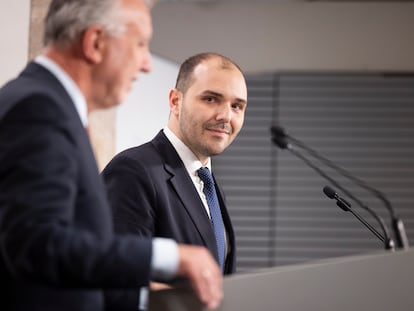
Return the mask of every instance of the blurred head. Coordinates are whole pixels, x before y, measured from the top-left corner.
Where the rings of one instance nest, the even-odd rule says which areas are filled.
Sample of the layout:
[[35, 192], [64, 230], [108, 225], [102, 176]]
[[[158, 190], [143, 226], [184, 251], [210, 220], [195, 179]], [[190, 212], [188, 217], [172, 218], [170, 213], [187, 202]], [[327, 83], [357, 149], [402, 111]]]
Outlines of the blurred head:
[[82, 90], [87, 100], [89, 109], [112, 107], [122, 102], [131, 88], [133, 81], [137, 79], [140, 72], [149, 72], [151, 68], [149, 45], [152, 34], [151, 18], [148, 6], [144, 0], [52, 0], [45, 22], [44, 42], [47, 47], [52, 46], [54, 50], [64, 54], [77, 64], [81, 61], [87, 76], [78, 77], [79, 68], [71, 68], [70, 60], [62, 59], [63, 65], [76, 81], [82, 83]]
[[168, 125], [171, 130], [188, 146], [201, 162], [205, 164], [209, 157], [221, 153], [231, 144], [242, 128], [247, 102], [247, 88], [244, 76], [239, 67], [231, 59], [216, 53], [202, 53], [191, 57], [182, 64], [179, 71], [175, 88], [170, 91], [169, 98], [171, 112]]

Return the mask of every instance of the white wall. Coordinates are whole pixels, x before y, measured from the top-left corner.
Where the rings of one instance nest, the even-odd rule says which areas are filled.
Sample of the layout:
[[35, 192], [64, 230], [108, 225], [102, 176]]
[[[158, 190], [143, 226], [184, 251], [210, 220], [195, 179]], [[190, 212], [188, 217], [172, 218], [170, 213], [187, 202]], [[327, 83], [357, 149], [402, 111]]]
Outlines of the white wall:
[[124, 103], [117, 109], [116, 136], [116, 151], [118, 152], [125, 149], [145, 142], [153, 138], [167, 123], [169, 112], [169, 103], [168, 98], [169, 90], [175, 86], [176, 77], [178, 73], [179, 65], [165, 60], [153, 54], [153, 69], [151, 73], [146, 75], [141, 74], [140, 79], [136, 81], [132, 91]]
[[0, 0], [0, 43], [1, 41], [0, 56], [1, 67], [0, 74], [0, 85], [2, 85], [20, 72], [26, 64], [28, 57], [30, 10], [30, 0]]

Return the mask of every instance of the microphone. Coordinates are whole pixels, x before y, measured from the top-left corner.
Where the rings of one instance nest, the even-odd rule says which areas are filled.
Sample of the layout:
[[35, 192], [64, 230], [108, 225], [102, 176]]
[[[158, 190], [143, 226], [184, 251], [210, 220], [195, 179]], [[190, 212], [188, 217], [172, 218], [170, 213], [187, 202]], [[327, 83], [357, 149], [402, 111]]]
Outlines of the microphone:
[[[370, 192], [384, 204], [390, 215], [392, 229], [396, 239], [398, 248], [409, 249], [409, 243], [403, 222], [389, 201], [382, 192], [370, 186], [360, 179], [354, 176], [347, 171], [321, 155], [309, 147], [299, 140], [289, 135], [282, 127], [274, 125], [271, 128], [273, 142], [282, 149], [287, 149], [291, 151], [293, 150], [289, 141], [308, 152], [309, 154], [337, 172], [346, 178], [352, 181], [362, 188]], [[337, 183], [332, 183], [355, 201], [359, 201], [355, 197]], [[367, 209], [365, 205], [360, 207]], [[357, 202], [362, 206], [361, 202]]]
[[327, 186], [326, 185], [323, 189], [324, 194], [329, 198], [331, 199], [335, 199], [337, 201], [337, 205], [342, 209], [345, 211], [349, 211], [350, 207], [351, 209], [351, 204], [337, 194], [331, 187]]
[[272, 136], [272, 140], [279, 148], [284, 149], [289, 149], [291, 146], [289, 144], [287, 140], [288, 138], [288, 136], [283, 128], [276, 126], [272, 126], [271, 129]]
[[394, 244], [392, 240], [388, 237], [386, 232], [384, 223], [382, 219], [374, 213], [382, 228], [384, 233], [384, 236], [380, 233], [373, 227], [362, 217], [355, 211], [351, 208], [351, 204], [337, 194], [334, 189], [326, 185], [323, 189], [324, 194], [329, 198], [336, 200], [336, 203], [342, 210], [351, 212], [358, 220], [362, 223], [376, 236], [384, 243], [385, 250], [386, 249], [394, 250]]

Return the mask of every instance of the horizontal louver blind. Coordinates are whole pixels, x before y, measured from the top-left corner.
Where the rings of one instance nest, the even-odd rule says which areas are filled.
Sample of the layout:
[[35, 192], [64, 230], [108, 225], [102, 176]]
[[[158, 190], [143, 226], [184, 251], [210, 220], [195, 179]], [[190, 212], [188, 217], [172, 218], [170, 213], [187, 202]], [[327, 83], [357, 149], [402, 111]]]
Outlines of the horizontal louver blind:
[[[383, 248], [379, 240], [349, 213], [345, 213], [322, 193], [323, 186], [330, 184], [288, 151], [278, 149], [272, 145], [269, 128], [273, 124], [279, 124], [286, 128], [290, 134], [376, 188], [385, 193], [404, 221], [409, 238], [414, 234], [414, 78], [410, 76], [326, 73], [314, 74], [287, 73], [272, 75], [260, 75], [248, 77], [249, 103], [244, 127], [238, 138], [226, 152], [214, 159], [214, 170], [226, 192], [230, 211], [235, 227], [238, 246], [238, 267], [240, 271], [276, 265], [291, 264], [323, 258], [360, 253]], [[317, 164], [365, 204], [376, 211], [389, 226], [388, 214], [382, 202], [366, 191], [360, 189], [320, 164]], [[380, 231], [375, 219], [351, 201], [356, 210]]]

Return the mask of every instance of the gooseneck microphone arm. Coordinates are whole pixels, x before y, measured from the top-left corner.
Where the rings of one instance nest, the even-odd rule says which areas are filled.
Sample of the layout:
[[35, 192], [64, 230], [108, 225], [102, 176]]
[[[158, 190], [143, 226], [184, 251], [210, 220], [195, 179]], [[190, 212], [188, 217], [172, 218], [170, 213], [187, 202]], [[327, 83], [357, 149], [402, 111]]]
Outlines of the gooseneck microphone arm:
[[[377, 220], [380, 225], [381, 229], [384, 234], [379, 237], [384, 243], [385, 249], [394, 249], [394, 243], [390, 237], [388, 231], [382, 218], [377, 215], [374, 211], [353, 196], [350, 192], [345, 189], [336, 181], [328, 175], [311, 161], [293, 148], [287, 143], [286, 149], [306, 163], [310, 167], [315, 170], [318, 174], [327, 180], [331, 183], [337, 188], [344, 192], [362, 207], [366, 210]], [[354, 210], [350, 209], [348, 210], [366, 226], [376, 235], [378, 234], [378, 231], [376, 230], [369, 224], [363, 219], [361, 221], [361, 216], [357, 214]], [[343, 206], [351, 205], [344, 200], [346, 202], [342, 202]], [[342, 208], [344, 207], [337, 205]]]
[[[272, 126], [271, 130], [274, 142], [282, 149], [289, 149], [290, 145], [288, 139], [293, 144], [307, 151], [312, 156], [331, 168], [335, 170], [343, 176], [354, 182], [359, 186], [370, 192], [381, 201], [383, 202], [390, 215], [392, 228], [397, 242], [397, 247], [406, 249], [409, 248], [409, 244], [408, 239], [403, 222], [396, 212], [389, 201], [383, 193], [372, 187], [360, 179], [354, 176], [344, 169], [340, 167], [311, 148], [309, 147], [299, 140], [289, 135], [282, 127], [276, 126]], [[359, 205], [363, 205], [351, 194], [345, 189], [334, 184], [338, 188], [351, 198], [356, 201]], [[282, 145], [278, 144], [276, 141], [282, 142]], [[364, 208], [368, 210], [365, 206], [360, 206]]]
[[385, 249], [389, 249], [393, 250], [394, 248], [393, 243], [380, 233], [373, 227], [362, 217], [355, 211], [351, 208], [351, 204], [349, 203], [344, 199], [339, 196], [331, 187], [327, 186], [326, 185], [323, 189], [324, 194], [329, 198], [332, 199], [336, 200], [336, 204], [343, 210], [351, 213], [363, 224], [382, 242], [384, 243], [384, 245]]

